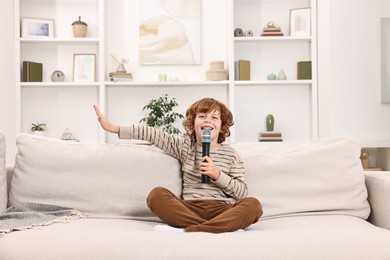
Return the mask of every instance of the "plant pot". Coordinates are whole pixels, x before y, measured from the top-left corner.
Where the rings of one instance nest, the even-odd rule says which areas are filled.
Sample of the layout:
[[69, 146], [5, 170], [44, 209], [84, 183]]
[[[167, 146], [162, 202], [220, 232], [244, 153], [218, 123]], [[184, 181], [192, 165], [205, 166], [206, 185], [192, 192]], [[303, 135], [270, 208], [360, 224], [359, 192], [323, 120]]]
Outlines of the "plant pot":
[[42, 136], [46, 136], [46, 135], [45, 131], [33, 131], [31, 132], [33, 135]]

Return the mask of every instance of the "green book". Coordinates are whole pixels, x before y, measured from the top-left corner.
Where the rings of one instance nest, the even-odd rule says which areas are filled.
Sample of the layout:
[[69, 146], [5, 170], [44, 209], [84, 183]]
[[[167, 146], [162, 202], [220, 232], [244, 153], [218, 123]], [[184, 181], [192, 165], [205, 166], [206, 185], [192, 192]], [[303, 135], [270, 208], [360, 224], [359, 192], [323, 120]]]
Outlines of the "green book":
[[42, 82], [42, 77], [43, 65], [44, 64], [35, 62], [27, 61], [23, 61], [23, 74], [22, 81], [25, 82]]
[[301, 61], [297, 63], [297, 79], [300, 80], [308, 80], [312, 79], [312, 65], [311, 61]]

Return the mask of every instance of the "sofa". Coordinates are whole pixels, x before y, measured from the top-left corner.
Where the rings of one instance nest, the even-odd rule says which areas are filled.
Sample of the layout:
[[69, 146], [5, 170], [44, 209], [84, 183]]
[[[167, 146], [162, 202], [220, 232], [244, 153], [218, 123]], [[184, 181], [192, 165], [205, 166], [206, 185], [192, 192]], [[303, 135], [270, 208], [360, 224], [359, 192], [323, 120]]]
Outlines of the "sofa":
[[6, 208], [27, 202], [68, 207], [87, 214], [82, 218], [35, 228], [7, 233], [0, 238], [0, 259], [206, 259], [317, 259], [363, 259], [390, 260], [390, 174], [385, 172], [363, 172], [359, 158], [361, 146], [355, 140], [327, 138], [303, 143], [263, 143], [234, 145], [245, 163], [249, 195], [258, 198], [263, 207], [263, 215], [257, 223], [250, 226], [243, 232], [232, 232], [216, 234], [202, 232], [184, 233], [156, 232], [153, 227], [162, 222], [152, 214], [146, 205], [146, 197], [150, 190], [157, 186], [164, 186], [180, 197], [182, 186], [181, 172], [179, 162], [151, 145], [127, 143], [107, 144], [93, 144], [69, 142], [51, 138], [22, 134], [17, 139], [17, 153], [14, 166], [5, 169], [5, 145], [4, 138], [0, 133], [0, 212], [4, 212]]

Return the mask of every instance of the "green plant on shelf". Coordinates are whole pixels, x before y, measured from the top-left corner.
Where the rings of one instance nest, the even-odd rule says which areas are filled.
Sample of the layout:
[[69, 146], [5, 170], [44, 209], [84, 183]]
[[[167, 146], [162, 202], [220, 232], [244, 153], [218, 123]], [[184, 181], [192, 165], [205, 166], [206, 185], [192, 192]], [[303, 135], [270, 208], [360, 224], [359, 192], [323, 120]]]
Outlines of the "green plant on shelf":
[[34, 124], [33, 122], [32, 125], [31, 130], [32, 132], [41, 131], [45, 131], [46, 125], [47, 124], [41, 123], [37, 122], [39, 123]]
[[170, 134], [181, 134], [180, 130], [174, 126], [176, 120], [185, 118], [182, 114], [172, 111], [179, 105], [174, 98], [169, 99], [167, 93], [156, 99], [152, 99], [144, 106], [143, 111], [147, 110], [149, 112], [139, 122], [143, 122], [147, 125], [161, 130], [161, 131], [166, 132]]

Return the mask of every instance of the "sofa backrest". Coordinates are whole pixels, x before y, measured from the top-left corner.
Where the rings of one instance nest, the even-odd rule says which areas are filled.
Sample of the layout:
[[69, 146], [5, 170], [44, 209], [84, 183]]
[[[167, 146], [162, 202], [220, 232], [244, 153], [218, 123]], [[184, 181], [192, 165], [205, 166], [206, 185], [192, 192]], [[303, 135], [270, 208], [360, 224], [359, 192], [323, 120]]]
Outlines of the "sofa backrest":
[[[18, 152], [12, 181], [9, 203], [13, 205], [19, 202], [30, 202], [59, 205], [101, 215], [109, 215], [156, 220], [146, 205], [146, 196], [155, 186], [164, 186], [180, 197], [182, 188], [181, 168], [179, 162], [156, 148], [148, 145], [114, 144], [88, 144], [68, 142], [54, 139], [23, 134], [17, 139]], [[341, 214], [350, 215], [366, 219], [370, 211], [364, 179], [364, 173], [359, 159], [360, 147], [356, 141], [345, 139], [326, 139], [302, 144], [278, 143], [280, 144], [263, 143], [235, 146], [245, 164], [249, 195], [259, 199], [263, 206], [263, 219], [295, 215]]]
[[367, 192], [364, 177], [364, 172], [359, 157], [361, 148], [358, 142], [348, 139], [341, 139], [329, 138], [316, 141], [298, 144], [280, 143], [270, 143], [262, 145], [243, 145], [236, 147], [245, 164], [249, 195], [257, 198], [261, 201], [263, 208], [263, 219], [293, 215], [345, 214], [367, 219], [371, 211], [367, 199]]
[[18, 152], [16, 157], [14, 173], [11, 184], [11, 188], [9, 201], [11, 206], [21, 202], [31, 202], [55, 205], [74, 208], [81, 211], [100, 215], [123, 216], [135, 218], [150, 219], [156, 219], [146, 205], [146, 198], [149, 192], [156, 186], [165, 186], [180, 197], [182, 186], [179, 162], [151, 145], [109, 144], [88, 144], [65, 141], [30, 135], [22, 134], [17, 139]]
[[4, 211], [6, 209], [7, 205], [7, 179], [5, 167], [6, 161], [6, 147], [4, 135], [0, 132], [0, 213]]

